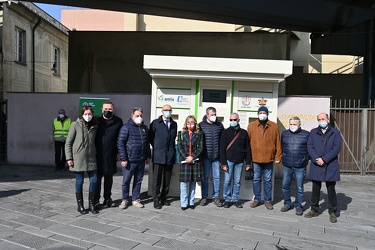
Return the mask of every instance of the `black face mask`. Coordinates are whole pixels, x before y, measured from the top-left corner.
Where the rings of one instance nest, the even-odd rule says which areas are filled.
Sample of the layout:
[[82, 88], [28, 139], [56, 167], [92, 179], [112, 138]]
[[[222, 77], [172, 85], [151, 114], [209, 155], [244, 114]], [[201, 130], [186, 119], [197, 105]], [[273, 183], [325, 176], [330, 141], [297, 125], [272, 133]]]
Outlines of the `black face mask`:
[[106, 110], [104, 111], [103, 112], [103, 116], [106, 118], [111, 118], [113, 114], [113, 112]]

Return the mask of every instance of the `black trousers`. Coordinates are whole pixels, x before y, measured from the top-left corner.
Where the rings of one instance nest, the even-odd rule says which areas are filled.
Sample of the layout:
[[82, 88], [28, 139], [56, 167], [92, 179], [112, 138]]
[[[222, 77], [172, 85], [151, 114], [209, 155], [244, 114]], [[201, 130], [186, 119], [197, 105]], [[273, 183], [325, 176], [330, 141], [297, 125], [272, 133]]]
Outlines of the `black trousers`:
[[[330, 213], [336, 213], [337, 209], [337, 198], [335, 188], [336, 182], [326, 182], [325, 181], [328, 195], [329, 214]], [[312, 190], [311, 205], [311, 209], [315, 211], [316, 212], [318, 212], [319, 207], [320, 193], [322, 181], [314, 181], [313, 179], [312, 184]]]
[[103, 189], [103, 196], [105, 200], [107, 200], [111, 199], [111, 192], [113, 184], [113, 175], [106, 175], [102, 173], [99, 173], [99, 170], [98, 173], [97, 177], [98, 179], [96, 191], [96, 201], [99, 201], [100, 197], [102, 181], [103, 178], [104, 180]]
[[55, 160], [56, 168], [58, 169], [62, 169], [64, 168], [66, 163], [65, 148], [65, 140], [64, 142], [60, 141], [55, 141]]
[[160, 200], [165, 201], [167, 195], [168, 195], [169, 191], [170, 183], [172, 172], [173, 165], [157, 164], [153, 164], [153, 173], [152, 192], [154, 200]]

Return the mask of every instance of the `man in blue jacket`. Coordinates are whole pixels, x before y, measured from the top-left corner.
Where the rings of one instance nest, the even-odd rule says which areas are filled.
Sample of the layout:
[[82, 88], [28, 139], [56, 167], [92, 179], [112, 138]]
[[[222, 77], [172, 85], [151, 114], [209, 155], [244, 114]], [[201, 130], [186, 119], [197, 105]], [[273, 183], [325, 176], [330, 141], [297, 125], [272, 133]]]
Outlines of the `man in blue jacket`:
[[307, 143], [309, 135], [309, 132], [301, 129], [301, 120], [297, 117], [293, 117], [289, 119], [289, 129], [285, 131], [281, 134], [282, 153], [283, 175], [282, 188], [284, 199], [284, 205], [281, 209], [281, 212], [285, 212], [293, 208], [293, 205], [291, 201], [291, 195], [290, 188], [293, 175], [295, 176], [296, 186], [296, 192], [294, 205], [296, 214], [300, 216], [303, 214], [302, 203], [304, 200], [304, 179], [306, 172], [306, 167], [308, 163], [309, 157], [307, 149]]
[[150, 150], [147, 127], [143, 122], [143, 109], [139, 108], [133, 108], [131, 117], [126, 124], [121, 127], [117, 141], [117, 145], [122, 168], [123, 177], [122, 188], [122, 202], [119, 207], [122, 209], [126, 209], [129, 204], [129, 193], [131, 180], [134, 176], [132, 188], [132, 206], [139, 208], [143, 208], [144, 206], [139, 199], [142, 181], [144, 176], [145, 164], [149, 164], [150, 160]]
[[204, 140], [205, 144], [203, 156], [204, 178], [202, 182], [202, 198], [199, 205], [203, 206], [207, 205], [209, 177], [212, 168], [213, 184], [213, 201], [217, 207], [222, 207], [223, 205], [219, 198], [220, 192], [220, 171], [219, 154], [220, 136], [224, 128], [221, 122], [217, 121], [216, 114], [216, 109], [213, 107], [208, 107], [206, 110], [206, 114], [203, 118], [199, 125], [202, 130], [204, 134]]
[[171, 117], [173, 107], [167, 104], [162, 107], [162, 115], [150, 123], [149, 136], [150, 143], [153, 148], [152, 160], [153, 164], [153, 169], [152, 192], [154, 200], [154, 208], [161, 209], [163, 205], [168, 206], [171, 204], [166, 199], [167, 194], [169, 193], [169, 189], [173, 165], [175, 163], [176, 153], [176, 148], [175, 141], [177, 134], [177, 124]]
[[312, 186], [311, 209], [305, 216], [307, 218], [318, 216], [319, 203], [320, 197], [321, 183], [325, 181], [328, 194], [329, 218], [332, 223], [336, 223], [337, 221], [336, 215], [337, 209], [337, 200], [335, 188], [336, 182], [340, 180], [340, 171], [338, 161], [338, 155], [341, 149], [341, 145], [342, 141], [340, 132], [329, 124], [330, 120], [327, 113], [320, 113], [317, 117], [319, 126], [311, 131], [308, 140], [308, 152], [311, 159], [309, 175], [312, 181]]

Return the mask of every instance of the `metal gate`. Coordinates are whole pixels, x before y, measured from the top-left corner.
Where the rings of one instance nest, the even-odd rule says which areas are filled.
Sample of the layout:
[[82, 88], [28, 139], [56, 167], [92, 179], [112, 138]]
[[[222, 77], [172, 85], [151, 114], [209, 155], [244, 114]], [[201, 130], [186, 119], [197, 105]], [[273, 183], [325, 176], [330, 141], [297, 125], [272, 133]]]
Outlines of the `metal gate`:
[[0, 163], [3, 163], [7, 161], [7, 118], [6, 114], [7, 112], [7, 101], [2, 101], [4, 102], [0, 102]]
[[341, 131], [343, 143], [341, 151], [339, 155], [340, 169], [342, 173], [352, 173], [364, 175], [369, 174], [375, 174], [375, 111], [374, 102], [370, 102], [369, 108], [360, 107], [360, 100], [336, 100], [331, 102], [331, 122], [334, 122], [334, 126]]

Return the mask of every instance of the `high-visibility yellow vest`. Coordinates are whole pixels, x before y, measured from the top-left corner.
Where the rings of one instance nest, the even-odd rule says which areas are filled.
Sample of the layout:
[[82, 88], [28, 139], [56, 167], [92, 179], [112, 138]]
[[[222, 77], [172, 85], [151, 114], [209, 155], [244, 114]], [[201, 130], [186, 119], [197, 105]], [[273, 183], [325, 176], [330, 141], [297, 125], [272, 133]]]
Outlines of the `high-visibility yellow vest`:
[[62, 122], [56, 118], [54, 120], [54, 138], [62, 137], [67, 138], [68, 132], [69, 132], [69, 128], [71, 123], [71, 119], [70, 118], [66, 118], [63, 123], [63, 127], [62, 124]]

